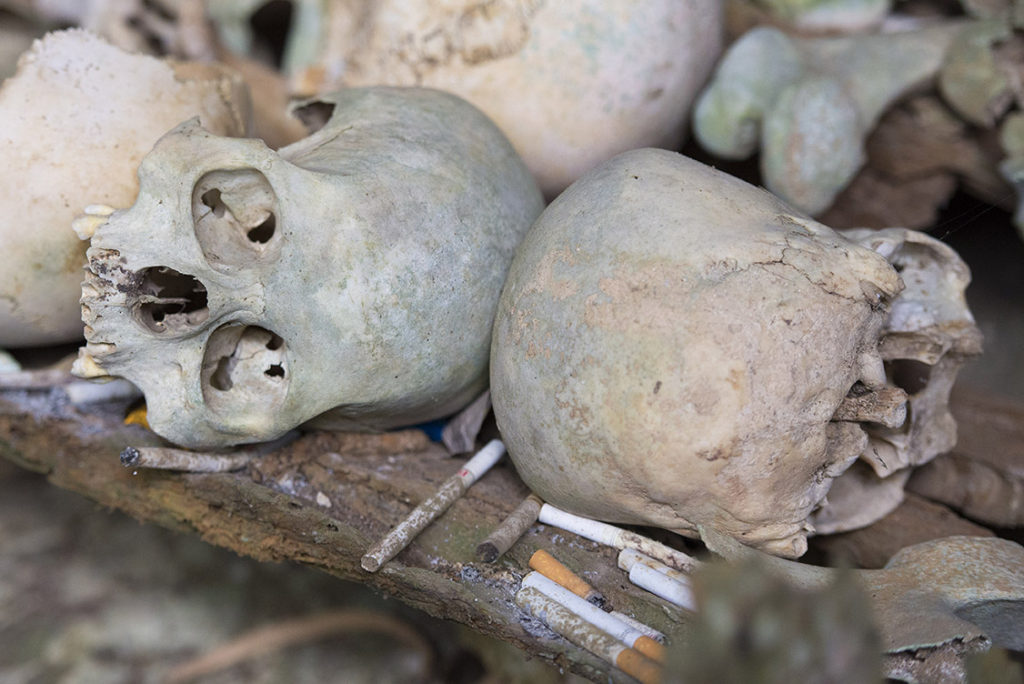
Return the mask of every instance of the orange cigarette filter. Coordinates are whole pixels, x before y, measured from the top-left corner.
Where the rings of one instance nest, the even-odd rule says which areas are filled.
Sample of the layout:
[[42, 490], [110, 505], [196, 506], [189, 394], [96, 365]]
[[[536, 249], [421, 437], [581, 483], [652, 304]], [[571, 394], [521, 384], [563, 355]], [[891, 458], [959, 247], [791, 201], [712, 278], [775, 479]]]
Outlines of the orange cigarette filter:
[[562, 586], [584, 599], [590, 601], [596, 596], [602, 596], [594, 588], [546, 551], [541, 548], [533, 554], [529, 561], [529, 567]]
[[659, 663], [665, 663], [666, 655], [664, 646], [648, 636], [641, 636], [632, 644], [632, 648]]
[[658, 684], [661, 680], [662, 670], [659, 665], [633, 648], [625, 648], [616, 659], [616, 666], [620, 669], [644, 684]]

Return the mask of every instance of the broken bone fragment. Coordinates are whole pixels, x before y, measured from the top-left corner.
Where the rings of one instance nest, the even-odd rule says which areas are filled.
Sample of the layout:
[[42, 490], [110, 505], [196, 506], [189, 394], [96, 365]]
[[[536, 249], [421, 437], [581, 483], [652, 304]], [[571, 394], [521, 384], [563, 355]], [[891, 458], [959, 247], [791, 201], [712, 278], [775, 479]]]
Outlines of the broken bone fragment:
[[452, 92], [479, 107], [503, 130], [534, 174], [546, 196], [554, 196], [590, 168], [622, 151], [643, 146], [675, 147], [682, 141], [691, 104], [721, 51], [723, 40], [723, 1], [650, 0], [633, 4], [610, 3], [605, 0], [562, 0], [554, 3], [529, 0], [410, 2], [403, 0], [360, 0], [355, 2], [305, 3], [289, 35], [284, 64], [298, 95], [307, 96], [343, 87], [375, 85], [422, 85]]
[[86, 247], [70, 228], [73, 220], [93, 205], [130, 206], [139, 190], [136, 172], [139, 162], [160, 136], [181, 122], [197, 115], [205, 127], [219, 135], [238, 136], [246, 134], [248, 96], [241, 81], [231, 71], [212, 64], [176, 63], [124, 52], [85, 31], [71, 30], [48, 34], [22, 56], [17, 73], [6, 81], [0, 91], [0, 127], [4, 132], [2, 148], [7, 178], [0, 186], [0, 207], [8, 218], [0, 227], [0, 244], [4, 245], [6, 260], [0, 272], [0, 345], [18, 347], [64, 343], [83, 337], [78, 301]]
[[761, 150], [761, 167], [766, 187], [801, 210], [815, 215], [824, 212], [865, 162], [864, 141], [885, 109], [900, 97], [936, 78], [947, 50], [963, 24], [952, 22], [913, 30], [857, 36], [821, 38], [795, 38], [771, 27], [758, 27], [745, 34], [728, 49], [694, 107], [694, 127], [696, 138], [705, 149], [722, 158], [742, 160]]
[[[1020, 628], [1021, 614], [1024, 609], [1024, 547], [1010, 540], [992, 537], [951, 536], [905, 547], [891, 557], [883, 568], [852, 571], [871, 599], [872, 613], [880, 632], [883, 650], [887, 653], [907, 653], [920, 657], [947, 644], [961, 644], [969, 652], [986, 649], [993, 645], [1019, 651], [1024, 645], [1024, 632]], [[846, 571], [809, 565], [763, 554], [716, 530], [701, 527], [701, 538], [711, 552], [732, 563], [755, 562], [770, 573], [801, 589], [821, 589], [831, 584], [838, 575]]]
[[[938, 242], [911, 231], [883, 232], [865, 247], [795, 212], [770, 194], [675, 153], [646, 149], [622, 154], [579, 180], [544, 211], [517, 252], [502, 295], [495, 323], [491, 365], [493, 408], [512, 460], [527, 485], [546, 501], [576, 514], [610, 522], [653, 525], [693, 535], [698, 525], [712, 525], [744, 542], [782, 556], [800, 556], [833, 481], [860, 458], [879, 471], [873, 449], [878, 444], [893, 451], [892, 471], [926, 460], [952, 435], [945, 402], [960, 356], [976, 352], [977, 332], [961, 301], [967, 268]], [[920, 385], [899, 385], [892, 377], [901, 362], [931, 364], [933, 377]], [[883, 507], [868, 518], [854, 508], [855, 524], [867, 524], [889, 511]], [[843, 527], [841, 510], [833, 509], [829, 524]], [[971, 339], [963, 344], [945, 328], [948, 324]]]
[[140, 194], [132, 208], [116, 212], [93, 232], [81, 302], [87, 341], [75, 368], [81, 376], [124, 376], [146, 395], [149, 422], [155, 432], [185, 447], [217, 447], [268, 440], [310, 420], [323, 427], [374, 430], [413, 424], [451, 414], [485, 388], [491, 325], [503, 279], [517, 244], [543, 206], [535, 182], [504, 136], [483, 114], [459, 98], [430, 89], [381, 87], [349, 90], [320, 98], [318, 106], [332, 113], [325, 125], [307, 138], [275, 152], [256, 139], [237, 140], [215, 136], [191, 120], [165, 135], [140, 165]]

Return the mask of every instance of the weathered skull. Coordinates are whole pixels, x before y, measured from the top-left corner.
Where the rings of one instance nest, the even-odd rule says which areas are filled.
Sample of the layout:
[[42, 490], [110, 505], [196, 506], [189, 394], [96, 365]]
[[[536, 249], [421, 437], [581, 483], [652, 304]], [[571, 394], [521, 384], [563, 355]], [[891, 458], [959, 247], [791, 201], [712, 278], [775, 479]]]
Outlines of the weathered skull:
[[4, 251], [4, 265], [0, 269], [0, 345], [16, 347], [72, 342], [83, 337], [78, 303], [85, 250], [69, 225], [89, 204], [100, 203], [116, 207], [128, 207], [138, 194], [137, 166], [159, 137], [171, 128], [196, 115], [208, 129], [223, 135], [246, 135], [250, 101], [244, 83], [230, 70], [211, 64], [165, 61], [124, 52], [84, 30], [69, 30], [48, 34], [21, 57], [17, 74], [5, 81], [0, 92], [0, 153], [5, 165], [0, 174], [0, 243]]
[[190, 121], [164, 136], [140, 166], [141, 191], [134, 207], [114, 214], [93, 236], [82, 300], [88, 342], [75, 368], [83, 376], [121, 375], [138, 385], [146, 395], [150, 425], [163, 436], [187, 446], [217, 446], [272, 438], [310, 419], [336, 427], [375, 429], [418, 422], [450, 413], [485, 388], [490, 329], [501, 285], [517, 244], [543, 206], [534, 181], [505, 138], [479, 111], [456, 97], [425, 89], [374, 88], [349, 90], [309, 105], [308, 112], [334, 107], [328, 123], [311, 136], [275, 153], [258, 140], [221, 139]]
[[[939, 325], [962, 314], [955, 303], [943, 309], [946, 295], [962, 297], [962, 270], [940, 275], [916, 257], [937, 253], [932, 241], [908, 232], [869, 234], [860, 239], [908, 267], [904, 273], [929, 273], [944, 291], [927, 290], [908, 278], [908, 300], [893, 299], [905, 288], [898, 273], [880, 254], [853, 243], [820, 224], [800, 216], [770, 194], [678, 154], [648, 149], [622, 154], [579, 180], [542, 214], [520, 248], [510, 270], [495, 322], [491, 375], [494, 410], [514, 463], [527, 484], [546, 500], [579, 514], [615, 522], [652, 524], [692, 535], [697, 524], [709, 525], [779, 555], [802, 555], [810, 517], [828, 492], [833, 480], [861, 456], [878, 466], [873, 449], [880, 441], [905, 446], [903, 457], [885, 456], [904, 465], [933, 450], [914, 422], [907, 423], [906, 392], [888, 378], [884, 360], [913, 358], [902, 340], [913, 340], [933, 352], [930, 321]], [[945, 371], [935, 366], [929, 388], [940, 394]], [[945, 415], [936, 402], [929, 410], [911, 403], [910, 413]]]
[[969, 269], [951, 247], [922, 233], [900, 228], [880, 230], [860, 229], [841, 232], [847, 238], [884, 256], [901, 276], [906, 288], [892, 302], [878, 347], [886, 368], [887, 383], [903, 389], [908, 395], [905, 420], [865, 424], [869, 442], [859, 464], [839, 477], [825, 504], [810, 518], [817, 532], [824, 534], [852, 529], [874, 522], [897, 506], [903, 499], [903, 486], [910, 473], [910, 467], [920, 465], [953, 448], [956, 442], [956, 423], [948, 408], [949, 397], [958, 371], [966, 359], [981, 352], [981, 335], [966, 304], [964, 293], [970, 281]]

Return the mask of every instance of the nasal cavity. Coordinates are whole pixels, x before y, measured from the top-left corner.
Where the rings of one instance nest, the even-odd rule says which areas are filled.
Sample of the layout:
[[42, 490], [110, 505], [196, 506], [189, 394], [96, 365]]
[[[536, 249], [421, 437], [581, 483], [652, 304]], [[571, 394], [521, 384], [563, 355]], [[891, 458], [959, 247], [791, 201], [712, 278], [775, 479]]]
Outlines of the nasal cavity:
[[896, 359], [886, 363], [886, 368], [892, 383], [904, 390], [909, 395], [914, 395], [926, 388], [930, 380], [931, 372], [931, 366], [922, 362], [911, 359]]
[[152, 331], [162, 333], [187, 330], [196, 326], [207, 320], [209, 316], [207, 290], [203, 283], [193, 276], [181, 273], [168, 267], [152, 267], [143, 270], [138, 275], [135, 296], [137, 304], [136, 315], [143, 325]]

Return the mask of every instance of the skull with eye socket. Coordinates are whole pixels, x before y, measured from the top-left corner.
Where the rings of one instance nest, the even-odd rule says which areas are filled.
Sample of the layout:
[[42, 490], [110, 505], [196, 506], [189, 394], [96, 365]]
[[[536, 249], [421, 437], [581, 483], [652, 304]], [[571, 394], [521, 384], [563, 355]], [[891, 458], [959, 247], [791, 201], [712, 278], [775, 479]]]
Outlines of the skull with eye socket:
[[85, 377], [119, 376], [133, 381], [146, 395], [149, 423], [161, 435], [184, 446], [214, 447], [271, 439], [302, 423], [345, 429], [384, 429], [433, 419], [455, 411], [485, 387], [491, 324], [503, 280], [517, 244], [543, 206], [534, 181], [503, 135], [479, 111], [458, 98], [432, 90], [412, 88], [366, 88], [324, 97], [305, 111], [331, 112], [325, 124], [309, 137], [275, 153], [258, 140], [223, 139], [188, 121], [164, 136], [140, 165], [140, 197], [130, 209], [114, 213], [92, 236], [81, 304], [88, 343], [81, 351], [74, 372]]
[[946, 404], [956, 372], [965, 359], [980, 352], [980, 335], [963, 299], [970, 272], [953, 250], [924, 234], [901, 229], [839, 233], [795, 212], [770, 194], [695, 161], [665, 150], [643, 149], [626, 152], [585, 175], [543, 211], [517, 252], [496, 314], [491, 370], [495, 417], [519, 475], [544, 500], [577, 514], [619, 523], [653, 525], [694, 536], [699, 526], [712, 527], [771, 553], [794, 557], [805, 553], [808, 533], [850, 530], [876, 521], [899, 504], [909, 468], [925, 462], [955, 443], [955, 424]]

